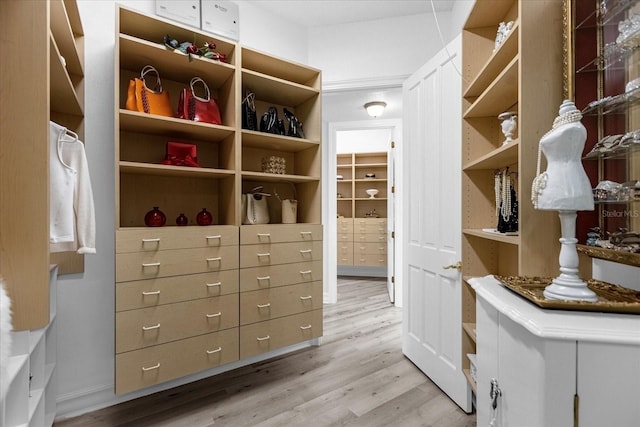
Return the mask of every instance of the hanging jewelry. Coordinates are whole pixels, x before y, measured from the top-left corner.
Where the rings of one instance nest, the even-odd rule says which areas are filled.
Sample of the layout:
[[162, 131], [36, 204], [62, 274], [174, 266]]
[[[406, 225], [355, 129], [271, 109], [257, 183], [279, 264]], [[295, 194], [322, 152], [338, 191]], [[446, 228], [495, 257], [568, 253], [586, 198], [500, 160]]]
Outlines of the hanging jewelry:
[[501, 193], [502, 195], [501, 188], [502, 182], [500, 170], [496, 170], [494, 173], [494, 179], [495, 201], [495, 213], [497, 219], [500, 213]]
[[501, 210], [501, 214], [504, 221], [507, 222], [510, 220], [511, 214], [511, 180], [510, 175], [507, 167], [502, 174], [502, 181]]

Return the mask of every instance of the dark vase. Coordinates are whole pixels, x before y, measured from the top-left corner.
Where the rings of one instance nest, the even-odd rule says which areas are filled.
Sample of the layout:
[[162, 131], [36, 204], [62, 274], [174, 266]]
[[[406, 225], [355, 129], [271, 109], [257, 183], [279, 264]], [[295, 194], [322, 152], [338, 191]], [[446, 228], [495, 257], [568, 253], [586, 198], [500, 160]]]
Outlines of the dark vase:
[[197, 215], [196, 220], [198, 224], [199, 225], [203, 226], [210, 225], [212, 222], [213, 218], [210, 212], [207, 211], [204, 207]]
[[165, 225], [166, 221], [166, 217], [164, 213], [160, 211], [158, 207], [154, 207], [151, 211], [147, 212], [144, 219], [147, 226], [154, 227], [159, 227]]
[[188, 225], [188, 218], [183, 214], [185, 213], [180, 213], [180, 214], [176, 219], [176, 224], [179, 226], [184, 226]]

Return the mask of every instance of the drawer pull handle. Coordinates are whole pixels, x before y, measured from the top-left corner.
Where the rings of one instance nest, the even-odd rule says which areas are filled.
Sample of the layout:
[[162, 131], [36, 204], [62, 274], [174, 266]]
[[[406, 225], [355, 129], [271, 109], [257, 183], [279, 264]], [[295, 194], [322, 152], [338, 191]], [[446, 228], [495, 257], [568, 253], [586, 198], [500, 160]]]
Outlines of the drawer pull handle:
[[269, 340], [271, 336], [267, 335], [263, 337], [257, 337], [257, 341], [262, 341]]
[[258, 276], [256, 277], [258, 281], [266, 280], [270, 280], [270, 276]]
[[216, 312], [218, 313], [210, 314], [206, 314], [206, 317], [209, 318], [220, 317], [222, 313], [220, 312]]
[[306, 270], [298, 272], [302, 275], [307, 275], [312, 273], [312, 270]]
[[159, 368], [160, 367], [160, 363], [157, 363], [156, 365], [149, 367], [142, 367], [142, 371], [145, 371], [143, 372], [154, 370]]
[[207, 283], [206, 286], [209, 287], [217, 287], [221, 286], [222, 283], [220, 282], [217, 282], [213, 283]]
[[312, 251], [312, 249], [307, 249], [305, 250], [300, 250], [299, 252], [302, 254], [311, 253]]
[[143, 238], [142, 241], [143, 245], [145, 243], [158, 243], [160, 242], [160, 238]]
[[379, 240], [383, 240], [387, 237], [385, 236], [379, 236], [378, 238]]
[[219, 352], [223, 349], [220, 347], [216, 348], [218, 349], [210, 350], [206, 350], [206, 353], [209, 354], [214, 354]]
[[220, 235], [209, 235], [211, 236], [206, 236], [206, 238], [207, 240], [212, 239], [221, 239], [222, 236]]
[[300, 300], [307, 300], [312, 299], [312, 296], [310, 295], [306, 296], [302, 296], [301, 295]]
[[271, 237], [270, 233], [257, 233], [257, 237], [259, 238], [264, 237], [270, 238]]
[[147, 296], [158, 295], [162, 292], [159, 290], [155, 291], [143, 291], [142, 294], [143, 296]]
[[152, 326], [143, 326], [142, 329], [143, 331], [147, 331], [157, 329], [161, 328], [160, 327], [160, 323], [157, 324]]
[[214, 261], [218, 262], [222, 261], [222, 257], [214, 257], [212, 258], [206, 258], [207, 263], [208, 262], [212, 262]]
[[304, 239], [308, 236], [312, 236], [312, 232], [310, 231], [301, 231], [300, 234], [302, 239]]
[[260, 308], [267, 308], [271, 306], [270, 302], [265, 304], [257, 304], [257, 307]]
[[307, 330], [312, 328], [312, 325], [310, 324], [306, 325], [304, 325], [300, 326], [300, 329], [303, 330]]
[[160, 266], [160, 262], [156, 262], [152, 263], [142, 263], [142, 266], [143, 268], [148, 267], [158, 267]]
[[260, 257], [270, 257], [270, 253], [257, 253], [257, 256]]

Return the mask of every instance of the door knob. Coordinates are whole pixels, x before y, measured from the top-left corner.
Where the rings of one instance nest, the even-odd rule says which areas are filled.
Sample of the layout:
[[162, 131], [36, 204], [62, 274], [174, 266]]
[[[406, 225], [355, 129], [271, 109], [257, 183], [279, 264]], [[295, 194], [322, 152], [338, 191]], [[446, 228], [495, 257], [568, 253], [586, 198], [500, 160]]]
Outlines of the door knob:
[[462, 269], [462, 265], [461, 261], [459, 261], [455, 264], [448, 265], [443, 267], [445, 269], [455, 269], [459, 271], [459, 273]]

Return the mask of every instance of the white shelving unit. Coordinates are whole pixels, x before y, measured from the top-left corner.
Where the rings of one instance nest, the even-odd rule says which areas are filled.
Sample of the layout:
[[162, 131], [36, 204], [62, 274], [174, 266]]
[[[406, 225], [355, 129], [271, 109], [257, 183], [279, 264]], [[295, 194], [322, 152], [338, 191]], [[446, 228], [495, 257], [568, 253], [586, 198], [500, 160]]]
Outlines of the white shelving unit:
[[12, 332], [12, 347], [7, 369], [7, 375], [8, 389], [4, 400], [0, 402], [0, 426], [5, 427], [31, 426], [35, 427], [52, 426], [56, 415], [56, 342], [57, 338], [56, 313], [57, 278], [58, 270], [57, 265], [50, 268], [50, 322], [46, 327], [34, 330]]

